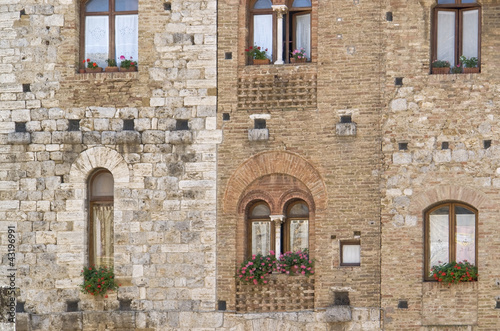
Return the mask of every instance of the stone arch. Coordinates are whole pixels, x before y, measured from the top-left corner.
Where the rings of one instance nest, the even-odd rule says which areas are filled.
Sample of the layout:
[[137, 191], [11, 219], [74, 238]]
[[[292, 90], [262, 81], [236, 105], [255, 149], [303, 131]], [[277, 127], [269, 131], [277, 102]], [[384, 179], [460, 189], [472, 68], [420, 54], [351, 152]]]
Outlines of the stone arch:
[[440, 202], [447, 201], [457, 201], [464, 202], [479, 210], [484, 207], [487, 201], [487, 197], [483, 193], [468, 187], [465, 187], [453, 185], [444, 185], [431, 188], [412, 197], [409, 209], [410, 213], [416, 215], [421, 214], [430, 207]]
[[324, 182], [319, 173], [310, 163], [303, 158], [293, 153], [281, 151], [272, 151], [258, 154], [252, 157], [239, 166], [230, 178], [228, 182], [224, 196], [224, 212], [236, 212], [243, 193], [250, 184], [257, 179], [263, 176], [273, 174], [285, 174], [296, 178], [302, 182], [309, 190], [315, 202], [316, 207], [319, 209], [325, 208], [327, 200], [326, 188]]
[[79, 156], [72, 164], [69, 175], [69, 183], [81, 183], [85, 184], [88, 177], [95, 169], [104, 168], [108, 170], [112, 173], [115, 183], [130, 183], [130, 178], [129, 169], [127, 164], [121, 154], [114, 150], [106, 147], [95, 147], [84, 151]]

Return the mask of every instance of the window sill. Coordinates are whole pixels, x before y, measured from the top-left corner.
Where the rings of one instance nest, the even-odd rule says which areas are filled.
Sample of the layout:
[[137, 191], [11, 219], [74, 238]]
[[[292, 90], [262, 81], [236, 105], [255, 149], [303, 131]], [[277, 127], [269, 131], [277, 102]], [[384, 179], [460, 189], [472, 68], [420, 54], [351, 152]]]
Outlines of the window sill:
[[75, 73], [75, 78], [79, 80], [99, 80], [103, 81], [107, 80], [132, 79], [138, 79], [138, 71], [121, 71], [123, 72], [117, 71], [119, 72], [108, 72], [86, 73]]

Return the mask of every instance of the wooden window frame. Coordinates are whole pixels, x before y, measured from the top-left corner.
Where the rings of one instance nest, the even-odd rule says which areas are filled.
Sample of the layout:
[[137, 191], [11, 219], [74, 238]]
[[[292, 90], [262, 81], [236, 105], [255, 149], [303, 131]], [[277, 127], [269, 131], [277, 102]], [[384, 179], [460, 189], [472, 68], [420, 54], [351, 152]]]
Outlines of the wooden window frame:
[[[286, 63], [290, 63], [290, 52], [295, 48], [296, 38], [295, 34], [296, 28], [296, 15], [306, 14], [310, 14], [312, 19], [312, 0], [311, 1], [311, 7], [292, 7], [293, 0], [286, 0], [285, 4], [289, 11], [283, 15], [283, 25], [284, 23], [283, 31], [285, 35], [284, 45], [281, 46], [284, 47], [284, 57], [283, 61]], [[251, 0], [249, 3], [248, 27], [249, 25], [248, 47], [254, 46], [253, 36], [254, 36], [253, 16], [258, 15], [272, 15], [273, 28], [272, 35], [273, 44], [272, 49], [272, 62], [277, 61], [277, 50], [279, 46], [276, 39], [277, 31], [277, 13], [271, 9], [254, 9], [253, 7], [258, 0]], [[311, 22], [310, 33], [310, 42], [312, 43], [312, 24]], [[312, 59], [312, 54], [307, 55]], [[312, 44], [310, 46], [312, 51]]]
[[[286, 217], [285, 221], [282, 225], [281, 232], [281, 247], [282, 253], [286, 252], [291, 251], [290, 234], [290, 229], [291, 221], [296, 220], [303, 220], [307, 218], [308, 224], [308, 242], [309, 244], [310, 232], [309, 234], [310, 224], [310, 208], [305, 200], [299, 199], [300, 200], [295, 200], [287, 202], [285, 212]], [[297, 204], [304, 204], [308, 207], [308, 212], [307, 217], [304, 216], [298, 217], [289, 217], [290, 211], [292, 207]]]
[[81, 4], [80, 19], [81, 23], [80, 36], [80, 63], [84, 63], [86, 51], [85, 46], [85, 31], [86, 27], [85, 25], [87, 16], [109, 16], [108, 22], [109, 36], [108, 44], [109, 42], [109, 51], [108, 58], [113, 59], [117, 59], [117, 55], [115, 53], [115, 17], [122, 15], [138, 15], [138, 10], [134, 11], [115, 11], [115, 0], [107, 0], [109, 6], [108, 11], [98, 12], [94, 12], [86, 13], [86, 6], [89, 1], [82, 1]]
[[340, 266], [360, 266], [361, 264], [361, 251], [360, 254], [360, 262], [358, 263], [344, 263], [343, 260], [343, 246], [346, 245], [357, 245], [361, 246], [361, 243], [359, 239], [353, 239], [349, 240], [341, 240], [340, 243]]
[[455, 261], [456, 257], [456, 226], [455, 207], [458, 206], [466, 209], [474, 213], [475, 217], [475, 264], [477, 267], [478, 255], [478, 212], [473, 206], [458, 202], [450, 201], [435, 205], [427, 210], [425, 213], [425, 239], [424, 274], [424, 280], [429, 281], [437, 281], [430, 276], [430, 255], [430, 232], [429, 217], [432, 212], [438, 209], [448, 206], [449, 210], [448, 218], [449, 234], [449, 256], [448, 258], [450, 262]]
[[262, 204], [266, 205], [270, 209], [269, 205], [264, 201], [260, 200], [258, 201], [254, 201], [250, 203], [246, 214], [247, 224], [247, 252], [246, 256], [251, 258], [252, 254], [252, 238], [253, 234], [252, 229], [252, 224], [255, 222], [269, 222], [271, 227], [270, 240], [270, 249], [274, 251], [275, 243], [275, 226], [274, 221], [271, 221], [270, 217], [266, 218], [251, 218], [251, 216], [253, 209]]
[[434, 7], [433, 11], [432, 28], [433, 26], [432, 37], [432, 56], [431, 63], [436, 60], [442, 60], [437, 58], [437, 43], [438, 21], [438, 11], [453, 11], [456, 13], [455, 18], [455, 63], [449, 63], [453, 67], [460, 63], [459, 57], [462, 55], [461, 51], [463, 43], [463, 33], [462, 12], [470, 10], [478, 10], [478, 67], [481, 68], [481, 21], [482, 15], [481, 6], [477, 3], [466, 3], [462, 4], [460, 0], [455, 0], [455, 4], [438, 4]]

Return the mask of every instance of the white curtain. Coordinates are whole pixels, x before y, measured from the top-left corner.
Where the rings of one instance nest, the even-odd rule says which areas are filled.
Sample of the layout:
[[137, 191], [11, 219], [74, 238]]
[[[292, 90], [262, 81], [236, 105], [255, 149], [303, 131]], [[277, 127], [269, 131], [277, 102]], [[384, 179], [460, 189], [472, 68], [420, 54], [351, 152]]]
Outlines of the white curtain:
[[311, 34], [310, 31], [311, 25], [310, 14], [306, 14], [302, 15], [296, 15], [296, 45], [297, 49], [304, 48], [306, 51], [307, 59], [310, 60], [311, 50], [311, 45], [310, 38]]
[[463, 36], [462, 44], [463, 42], [462, 50], [462, 54], [468, 58], [473, 57], [478, 57], [478, 45], [479, 11], [477, 10], [462, 11], [463, 25]]
[[108, 57], [109, 51], [109, 31], [108, 16], [87, 16], [85, 23], [85, 59], [90, 59], [91, 62], [96, 62], [101, 67], [107, 66], [105, 61]]
[[113, 264], [113, 252], [114, 254], [113, 246], [114, 240], [113, 217], [113, 206], [105, 205], [93, 205], [93, 230], [94, 236], [93, 241], [94, 247], [94, 260], [97, 266], [101, 265], [112, 266]]
[[115, 52], [117, 59], [118, 66], [121, 63], [120, 58], [121, 55], [125, 56], [126, 60], [132, 58], [133, 60], [138, 61], [138, 15], [117, 15], [115, 22]]
[[444, 263], [449, 263], [449, 215], [445, 215], [431, 214], [429, 219], [430, 233], [430, 267]]
[[290, 246], [292, 252], [302, 251], [308, 248], [308, 220], [291, 220], [290, 225]]
[[475, 214], [457, 214], [456, 217], [457, 224], [456, 231], [456, 261], [458, 262], [466, 260], [471, 263], [475, 265]]
[[447, 11], [438, 11], [438, 20], [437, 43], [437, 59], [449, 61], [452, 66], [454, 65], [455, 61], [455, 12]]
[[267, 222], [252, 222], [252, 254], [264, 254], [262, 255], [268, 254], [271, 249], [270, 245], [271, 241], [271, 222]]
[[358, 244], [354, 245], [348, 245], [348, 244], [342, 246], [342, 263], [359, 264], [360, 262], [360, 245]]
[[254, 46], [256, 45], [269, 50], [265, 53], [269, 59], [272, 59], [272, 55], [273, 35], [272, 37], [273, 30], [272, 15], [254, 15], [254, 20], [253, 24], [254, 34], [253, 38], [254, 42]]

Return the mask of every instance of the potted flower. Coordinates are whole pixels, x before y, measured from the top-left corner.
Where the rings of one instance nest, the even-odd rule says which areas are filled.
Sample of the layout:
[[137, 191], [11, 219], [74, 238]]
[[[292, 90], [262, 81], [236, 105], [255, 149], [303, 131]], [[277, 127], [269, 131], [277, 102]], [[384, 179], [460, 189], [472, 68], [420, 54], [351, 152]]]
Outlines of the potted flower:
[[120, 66], [120, 71], [137, 71], [137, 62], [132, 59], [134, 58], [130, 57], [130, 59], [126, 59], [124, 55], [121, 55], [120, 58], [121, 63]]
[[106, 61], [108, 65], [105, 69], [106, 72], [117, 72], [118, 70], [117, 64], [115, 59], [108, 58]]
[[253, 64], [256, 65], [269, 64], [270, 62], [269, 58], [267, 57], [266, 53], [269, 49], [264, 49], [259, 46], [253, 46], [249, 47], [251, 48], [245, 49], [245, 51], [249, 57], [253, 60]]
[[238, 279], [244, 284], [255, 284], [253, 285], [262, 284], [267, 284], [266, 276], [274, 271], [278, 270], [277, 261], [275, 255], [272, 250], [269, 255], [261, 255], [263, 254], [252, 255], [252, 257], [242, 262], [240, 267], [237, 272], [236, 277]]
[[468, 58], [463, 55], [459, 58], [463, 66], [463, 72], [466, 73], [479, 73], [478, 60], [478, 58], [474, 57], [472, 57]]
[[110, 291], [114, 291], [118, 289], [120, 285], [116, 283], [113, 268], [109, 268], [105, 266], [100, 266], [98, 267], [87, 267], [82, 270], [81, 274], [84, 278], [84, 282], [80, 286], [81, 292], [87, 294], [104, 296], [106, 298], [108, 297], [107, 292]]
[[451, 68], [451, 73], [456, 74], [462, 73], [462, 67], [460, 63], [455, 66]]
[[284, 273], [294, 275], [300, 274], [308, 277], [314, 273], [313, 266], [314, 268], [314, 260], [310, 260], [309, 257], [308, 251], [307, 249], [303, 251], [291, 252], [287, 252], [281, 255], [279, 259], [279, 270]]
[[449, 263], [445, 263], [440, 265], [434, 266], [431, 269], [431, 275], [436, 281], [445, 283], [449, 284], [451, 283], [472, 282], [477, 281], [478, 275], [478, 271], [477, 267], [465, 260], [458, 263], [454, 261]]
[[99, 65], [95, 62], [90, 61], [90, 59], [87, 59], [82, 62], [87, 63], [87, 67], [85, 70], [86, 73], [93, 73], [102, 72], [102, 68], [98, 66]]
[[435, 74], [449, 74], [450, 70], [450, 64], [448, 61], [442, 60], [436, 60], [432, 62], [432, 73]]
[[299, 48], [301, 49], [295, 49], [295, 50], [291, 52], [291, 56], [290, 61], [292, 63], [301, 63], [306, 62], [307, 58], [305, 49], [303, 48]]

